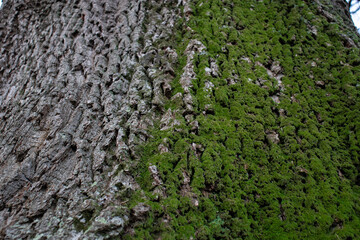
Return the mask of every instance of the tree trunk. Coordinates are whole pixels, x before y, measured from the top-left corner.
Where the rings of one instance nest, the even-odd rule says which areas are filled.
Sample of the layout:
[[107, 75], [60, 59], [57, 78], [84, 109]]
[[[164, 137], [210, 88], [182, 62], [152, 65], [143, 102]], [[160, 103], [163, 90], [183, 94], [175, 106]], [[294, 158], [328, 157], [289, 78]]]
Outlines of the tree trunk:
[[360, 77], [359, 37], [353, 24], [345, 1], [269, 0], [258, 1], [182, 0], [102, 0], [53, 1], [47, 0], [22, 1], [6, 0], [0, 12], [0, 239], [106, 239], [110, 238], [139, 239], [306, 239], [317, 238], [359, 239], [360, 188], [359, 164], [360, 144], [360, 105], [359, 101]]

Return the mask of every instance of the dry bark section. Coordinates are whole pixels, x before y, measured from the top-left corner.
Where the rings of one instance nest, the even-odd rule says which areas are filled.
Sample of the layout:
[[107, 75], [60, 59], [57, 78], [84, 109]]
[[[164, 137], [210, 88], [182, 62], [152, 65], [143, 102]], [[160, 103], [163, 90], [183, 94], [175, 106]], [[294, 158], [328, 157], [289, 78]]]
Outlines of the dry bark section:
[[171, 66], [176, 60], [176, 53], [168, 41], [172, 35], [178, 10], [172, 7], [183, 2], [163, 1], [98, 0], [58, 1], [5, 1], [0, 13], [0, 151], [0, 238], [11, 239], [82, 239], [85, 235], [92, 240], [119, 234], [132, 216], [128, 210], [121, 207], [126, 200], [125, 193], [139, 188], [127, 171], [137, 157], [135, 146], [143, 142], [149, 137], [146, 130], [157, 118], [156, 112], [162, 112], [165, 94], [170, 95]]

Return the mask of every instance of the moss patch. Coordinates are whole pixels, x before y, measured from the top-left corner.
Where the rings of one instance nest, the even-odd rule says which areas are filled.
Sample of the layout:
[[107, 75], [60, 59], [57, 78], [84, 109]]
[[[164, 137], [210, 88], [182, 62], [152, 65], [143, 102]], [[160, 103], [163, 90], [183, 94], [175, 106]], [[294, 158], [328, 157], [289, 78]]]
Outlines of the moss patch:
[[[329, 23], [325, 17], [318, 15], [316, 4], [310, 1], [295, 0], [283, 1], [198, 0], [193, 2], [193, 16], [188, 24], [195, 32], [190, 33], [180, 29], [177, 36], [178, 53], [181, 57], [189, 39], [198, 39], [207, 47], [207, 54], [199, 54], [193, 59], [197, 75], [192, 92], [194, 103], [193, 121], [187, 121], [180, 113], [178, 118], [181, 125], [166, 131], [153, 130], [154, 138], [144, 147], [142, 161], [135, 173], [147, 197], [141, 200], [152, 206], [148, 218], [135, 227], [137, 239], [188, 239], [192, 236], [196, 239], [359, 239], [360, 213], [360, 179], [359, 175], [360, 133], [360, 56], [359, 49], [346, 47], [339, 34], [342, 28], [335, 22]], [[151, 165], [156, 165], [165, 190], [165, 195], [156, 193], [152, 176], [147, 169]], [[218, 77], [209, 76], [204, 69], [210, 66], [210, 59], [215, 59], [219, 69]], [[178, 79], [187, 58], [180, 57], [174, 94], [182, 91]], [[169, 152], [160, 154], [158, 147], [166, 139]], [[210, 91], [204, 87], [208, 80], [215, 86]], [[176, 103], [168, 102], [167, 107], [181, 109]], [[200, 126], [194, 130], [194, 121]], [[281, 103], [273, 101], [275, 95]]]

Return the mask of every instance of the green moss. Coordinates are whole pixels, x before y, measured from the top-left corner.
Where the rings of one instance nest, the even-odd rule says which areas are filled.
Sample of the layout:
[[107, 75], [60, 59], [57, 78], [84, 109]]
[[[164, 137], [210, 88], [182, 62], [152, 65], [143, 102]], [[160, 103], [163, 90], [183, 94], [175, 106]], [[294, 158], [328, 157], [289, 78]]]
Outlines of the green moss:
[[91, 225], [91, 219], [93, 218], [95, 211], [96, 210], [86, 210], [82, 212], [81, 213], [81, 217], [80, 219], [76, 218], [74, 219], [73, 223], [76, 230], [77, 231], [86, 231]]
[[[190, 39], [198, 39], [207, 47], [207, 53], [198, 54], [194, 60], [197, 77], [193, 82], [194, 113], [192, 118], [199, 123], [199, 128], [194, 130], [191, 121], [187, 122], [181, 114], [177, 116], [182, 125], [166, 131], [154, 130], [151, 134], [154, 138], [143, 148], [141, 163], [133, 170], [143, 190], [136, 193], [131, 201], [132, 207], [142, 200], [151, 206], [149, 217], [135, 228], [137, 239], [187, 239], [191, 237], [204, 239], [360, 239], [358, 228], [360, 224], [360, 182], [359, 171], [360, 127], [359, 96], [360, 63], [359, 50], [345, 47], [339, 33], [343, 29], [341, 25], [330, 23], [319, 14], [313, 2], [298, 0], [282, 1], [198, 0], [193, 2], [194, 14], [188, 24], [195, 31], [191, 33], [182, 30], [186, 27], [181, 23], [175, 38], [179, 57], [172, 93], [183, 92], [179, 80], [187, 60], [183, 53]], [[166, 193], [164, 197], [154, 196], [153, 178], [148, 169], [150, 165], [156, 165]], [[275, 61], [280, 62], [283, 88], [278, 85], [277, 80], [268, 76], [267, 71]], [[207, 76], [204, 70], [209, 64], [211, 58], [216, 60], [219, 70], [219, 77]], [[158, 147], [165, 139], [170, 152], [160, 154]], [[169, 100], [166, 107], [183, 111], [180, 105]], [[205, 82], [211, 82], [215, 85], [211, 91], [204, 90]], [[276, 132], [279, 142], [273, 142], [268, 135]], [[281, 102], [277, 104], [271, 99], [272, 95], [278, 95]], [[308, 27], [315, 26], [318, 32], [315, 36]], [[265, 80], [263, 86], [255, 85], [257, 80]], [[188, 176], [190, 183], [184, 183], [184, 176]], [[232, 79], [235, 84], [230, 85]]]

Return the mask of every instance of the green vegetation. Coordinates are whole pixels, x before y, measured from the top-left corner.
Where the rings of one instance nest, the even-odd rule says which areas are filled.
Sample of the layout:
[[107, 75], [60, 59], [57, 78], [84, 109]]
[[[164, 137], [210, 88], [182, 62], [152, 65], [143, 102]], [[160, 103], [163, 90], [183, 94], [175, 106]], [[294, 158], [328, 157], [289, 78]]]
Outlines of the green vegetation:
[[81, 213], [81, 219], [75, 218], [74, 221], [74, 226], [77, 231], [85, 231], [90, 227], [91, 223], [91, 219], [93, 218], [95, 211], [93, 210], [86, 210]]
[[[135, 230], [137, 239], [186, 239], [192, 237], [196, 239], [360, 239], [360, 179], [359, 175], [360, 133], [360, 53], [358, 48], [346, 48], [339, 34], [341, 27], [334, 22], [329, 23], [324, 16], [319, 16], [314, 1], [292, 0], [284, 1], [276, 0], [250, 1], [232, 0], [194, 0], [194, 13], [188, 24], [195, 32], [179, 30], [177, 37], [179, 57], [181, 56], [190, 39], [199, 39], [207, 48], [207, 53], [198, 54], [194, 61], [197, 77], [193, 82], [192, 92], [194, 104], [193, 120], [187, 121], [180, 110], [178, 117], [180, 125], [166, 131], [153, 130], [154, 138], [144, 147], [142, 161], [136, 171], [146, 197], [139, 199], [139, 193], [134, 200], [146, 202], [151, 208], [146, 220], [137, 224]], [[283, 90], [275, 79], [269, 76], [265, 68], [269, 69], [277, 61], [281, 67]], [[165, 194], [160, 194], [161, 188], [152, 186], [153, 178], [148, 168], [151, 164], [157, 166]], [[178, 81], [187, 58], [181, 57], [179, 61], [177, 76], [174, 82], [174, 94], [182, 91]], [[204, 69], [210, 66], [210, 59], [215, 59], [219, 69], [219, 77], [207, 76]], [[169, 101], [167, 107], [181, 110], [179, 103]], [[161, 154], [157, 147], [164, 143], [170, 151]], [[215, 85], [210, 92], [203, 88], [208, 80]], [[278, 95], [281, 103], [276, 104], [270, 96]], [[198, 129], [193, 127], [192, 121], [198, 121]], [[278, 142], [271, 138], [271, 134], [278, 136]], [[259, 80], [263, 80], [263, 85], [254, 84]], [[183, 180], [189, 177], [189, 183]], [[315, 34], [312, 28], [318, 29]]]

